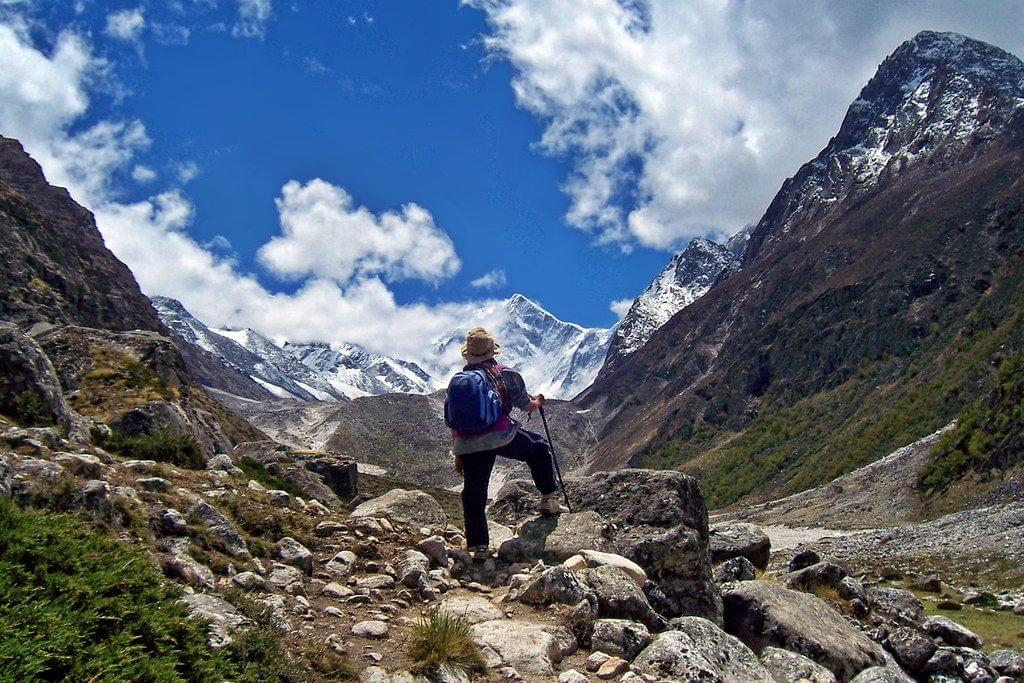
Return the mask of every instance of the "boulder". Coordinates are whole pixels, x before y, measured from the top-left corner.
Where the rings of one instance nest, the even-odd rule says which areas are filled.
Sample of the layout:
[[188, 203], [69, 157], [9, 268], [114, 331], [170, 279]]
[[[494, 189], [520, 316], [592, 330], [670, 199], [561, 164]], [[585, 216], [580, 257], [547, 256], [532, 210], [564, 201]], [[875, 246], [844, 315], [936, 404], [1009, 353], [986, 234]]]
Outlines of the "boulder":
[[323, 482], [342, 501], [352, 500], [358, 493], [358, 467], [354, 460], [330, 453], [321, 453], [307, 458], [302, 461], [306, 469], [322, 477]]
[[926, 631], [931, 637], [939, 639], [943, 643], [950, 646], [965, 647], [980, 650], [983, 644], [982, 638], [965, 627], [944, 616], [934, 616], [927, 619], [924, 625]]
[[745, 557], [756, 567], [763, 570], [767, 567], [771, 549], [770, 540], [766, 533], [757, 525], [739, 522], [726, 524], [716, 525], [710, 529], [709, 544], [712, 564], [716, 564], [735, 557]]
[[396, 524], [416, 529], [425, 528], [443, 530], [447, 524], [447, 518], [442, 508], [432, 496], [421, 491], [395, 488], [376, 498], [366, 501], [355, 508], [349, 515], [349, 519], [372, 518], [385, 518]]
[[15, 324], [8, 322], [0, 322], [0, 413], [13, 417], [20, 423], [30, 427], [56, 424], [67, 429], [73, 439], [82, 442], [88, 442], [88, 431], [85, 425], [85, 420], [68, 406], [54, 365], [35, 340], [26, 335]]
[[660, 630], [664, 625], [664, 620], [652, 607], [644, 593], [636, 584], [632, 577], [620, 568], [610, 565], [584, 569], [577, 574], [587, 588], [594, 593], [597, 599], [599, 617], [621, 618], [640, 621], [650, 628]]
[[517, 536], [502, 543], [498, 550], [498, 556], [508, 562], [528, 562], [540, 559], [552, 564], [561, 562], [585, 549], [614, 551], [611, 526], [595, 511], [568, 513], [556, 516], [539, 516], [522, 523]]
[[438, 535], [434, 535], [417, 542], [417, 549], [429, 558], [432, 566], [444, 568], [448, 568], [448, 550], [447, 545], [443, 537]]
[[612, 655], [622, 657], [631, 661], [651, 642], [651, 636], [647, 628], [642, 624], [634, 621], [622, 619], [598, 619], [594, 624], [591, 640], [591, 648]]
[[874, 666], [866, 669], [861, 672], [850, 681], [850, 683], [914, 683], [913, 679], [897, 668], [885, 666]]
[[764, 581], [748, 581], [730, 585], [723, 593], [725, 630], [737, 636], [756, 652], [761, 652], [769, 645], [799, 653], [828, 668], [841, 680], [848, 680], [862, 670], [871, 666], [884, 664], [885, 658], [882, 649], [823, 601], [812, 595], [787, 589], [777, 584]]
[[601, 566], [610, 565], [618, 567], [634, 578], [634, 579], [641, 588], [648, 579], [645, 571], [638, 565], [634, 562], [626, 558], [616, 554], [589, 549], [584, 549], [580, 551], [580, 556], [583, 560], [586, 567], [592, 568]]
[[929, 681], [963, 680], [968, 681], [992, 681], [995, 677], [989, 658], [983, 653], [973, 648], [940, 646], [925, 667]]
[[934, 641], [917, 630], [907, 627], [900, 627], [891, 632], [887, 639], [887, 646], [899, 664], [911, 672], [923, 672], [927, 663], [935, 653], [937, 647]]
[[761, 652], [761, 662], [778, 683], [836, 683], [836, 678], [829, 670], [806, 657], [797, 653], [769, 646]]
[[989, 657], [992, 668], [1000, 675], [1009, 677], [1017, 680], [1024, 678], [1024, 657], [1019, 653], [1013, 650], [1003, 649], [990, 653]]
[[186, 604], [193, 617], [209, 621], [209, 646], [216, 649], [223, 647], [231, 643], [233, 634], [239, 629], [252, 623], [232, 605], [216, 595], [199, 593], [194, 593], [182, 596], [182, 602]]
[[629, 662], [623, 658], [613, 656], [601, 664], [596, 673], [597, 677], [601, 680], [609, 680], [614, 678], [625, 672], [629, 667]]
[[755, 566], [746, 557], [738, 557], [727, 560], [714, 568], [713, 579], [716, 584], [721, 584], [729, 582], [754, 580], [756, 576]]
[[184, 535], [187, 531], [187, 523], [185, 518], [178, 510], [171, 508], [165, 508], [159, 514], [159, 518], [160, 526], [168, 533], [174, 535]]
[[493, 668], [503, 665], [510, 666], [526, 675], [547, 680], [554, 678], [554, 665], [561, 661], [562, 654], [558, 639], [546, 630], [544, 625], [517, 619], [501, 619], [477, 623], [471, 627], [471, 633], [474, 640], [481, 649], [489, 666]]
[[428, 557], [417, 550], [408, 549], [399, 560], [396, 567], [398, 582], [407, 587], [414, 588], [418, 588], [425, 580], [430, 568], [430, 561]]
[[560, 565], [546, 570], [528, 583], [519, 594], [519, 601], [525, 604], [536, 605], [559, 603], [574, 605], [583, 599], [586, 589], [569, 569]]
[[94, 479], [84, 482], [79, 491], [82, 497], [82, 502], [85, 509], [99, 516], [105, 516], [111, 512], [112, 506], [110, 499], [111, 488], [107, 482], [103, 480]]
[[823, 561], [784, 575], [781, 580], [784, 585], [793, 590], [799, 590], [807, 592], [813, 592], [815, 588], [823, 586], [838, 589], [842, 580], [848, 576], [848, 570], [839, 564], [829, 561]]
[[301, 570], [308, 575], [312, 575], [313, 563], [313, 555], [311, 551], [292, 537], [283, 537], [277, 543], [275, 547], [276, 556], [284, 563], [295, 567]]
[[679, 526], [673, 529], [660, 532], [641, 541], [634, 548], [632, 558], [642, 567], [666, 599], [658, 608], [668, 617], [685, 616], [700, 616], [716, 622], [721, 622], [721, 604], [718, 589], [714, 582], [707, 548], [699, 531], [685, 526]]
[[245, 473], [235, 465], [230, 456], [223, 453], [213, 455], [213, 457], [207, 462], [207, 469], [213, 471], [222, 471], [235, 476], [240, 476]]
[[[637, 542], [651, 533], [652, 529], [668, 529], [683, 525], [697, 530], [706, 543], [708, 532], [707, 509], [697, 481], [692, 477], [674, 471], [632, 468], [599, 473], [590, 476], [564, 481], [575, 512], [594, 510], [621, 530], [615, 541], [627, 557], [631, 557], [630, 549]], [[509, 480], [498, 492], [489, 510], [492, 517], [503, 524], [514, 525], [525, 517], [532, 515], [540, 498], [535, 486], [526, 480]]]
[[736, 638], [726, 633], [710, 621], [696, 617], [683, 617], [672, 621], [673, 629], [658, 635], [633, 661], [633, 669], [642, 675], [654, 677], [658, 680], [685, 681], [712, 681], [724, 683], [728, 681], [741, 681], [752, 683], [774, 683], [774, 678], [751, 650]]
[[332, 559], [328, 561], [325, 568], [331, 574], [337, 576], [345, 576], [350, 574], [356, 561], [357, 557], [352, 551], [343, 550], [335, 554]]
[[812, 549], [806, 548], [797, 551], [792, 557], [787, 564], [788, 572], [794, 572], [818, 563], [821, 559], [818, 553]]
[[452, 595], [444, 598], [437, 607], [437, 610], [463, 617], [471, 624], [475, 624], [487, 621], [500, 620], [503, 616], [502, 612], [488, 600], [482, 597], [474, 595]]
[[873, 613], [900, 625], [918, 626], [924, 621], [925, 611], [921, 602], [914, 594], [907, 590], [895, 588], [869, 588], [867, 592], [868, 603]]
[[250, 557], [247, 544], [233, 524], [226, 517], [210, 504], [204, 501], [198, 501], [189, 511], [188, 516], [190, 520], [207, 528], [212, 535], [222, 541], [227, 552], [233, 556], [246, 559]]

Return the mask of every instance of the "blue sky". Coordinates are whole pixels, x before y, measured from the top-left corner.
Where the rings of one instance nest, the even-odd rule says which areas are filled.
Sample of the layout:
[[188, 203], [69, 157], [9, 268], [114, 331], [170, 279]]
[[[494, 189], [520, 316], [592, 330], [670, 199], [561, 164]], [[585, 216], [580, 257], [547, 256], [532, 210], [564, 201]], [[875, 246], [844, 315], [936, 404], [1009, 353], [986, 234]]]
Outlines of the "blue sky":
[[621, 2], [617, 0], [415, 0], [388, 2], [333, 0], [66, 0], [0, 0], [0, 89], [0, 132], [21, 138], [51, 176], [94, 210], [109, 246], [130, 265], [147, 293], [175, 296], [211, 324], [255, 327], [275, 336], [355, 341], [402, 355], [484, 303], [520, 290], [562, 318], [588, 326], [611, 326], [617, 319], [610, 304], [636, 296], [674, 253], [698, 234], [721, 239], [758, 218], [783, 180], [817, 152], [837, 129], [847, 106], [884, 56], [920, 29], [956, 30], [1022, 53], [1020, 3], [815, 3]]

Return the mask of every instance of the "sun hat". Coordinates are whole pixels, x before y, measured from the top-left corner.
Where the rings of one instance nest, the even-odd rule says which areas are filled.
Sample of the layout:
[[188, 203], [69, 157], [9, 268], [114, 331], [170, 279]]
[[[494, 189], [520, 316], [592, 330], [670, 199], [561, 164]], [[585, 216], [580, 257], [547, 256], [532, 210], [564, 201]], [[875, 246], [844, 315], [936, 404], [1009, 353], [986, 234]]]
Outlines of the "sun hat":
[[494, 336], [482, 327], [474, 327], [467, 332], [465, 341], [461, 349], [461, 355], [468, 364], [475, 364], [491, 359], [499, 353], [500, 345]]

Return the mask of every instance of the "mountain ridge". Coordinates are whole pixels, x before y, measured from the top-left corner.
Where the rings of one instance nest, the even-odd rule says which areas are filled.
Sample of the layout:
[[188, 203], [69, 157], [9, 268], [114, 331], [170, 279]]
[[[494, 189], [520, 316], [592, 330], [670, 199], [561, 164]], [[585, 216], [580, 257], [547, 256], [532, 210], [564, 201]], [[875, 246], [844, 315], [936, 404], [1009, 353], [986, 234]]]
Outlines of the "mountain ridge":
[[[739, 271], [672, 318], [629, 361], [601, 378], [576, 401], [582, 409], [596, 409], [603, 421], [594, 468], [614, 468], [625, 464], [681, 467], [703, 477], [717, 505], [743, 496], [785, 493], [822, 482], [936, 430], [949, 421], [988, 373], [982, 354], [997, 338], [969, 320], [990, 318], [1000, 337], [1019, 343], [1012, 304], [1021, 275], [1014, 259], [1021, 249], [1021, 151], [1024, 127], [1021, 104], [1023, 83], [1011, 82], [1008, 90], [993, 90], [985, 73], [973, 81], [973, 62], [965, 57], [944, 63], [930, 51], [921, 60], [923, 72], [912, 68], [921, 46], [949, 42], [977, 57], [1003, 60], [1007, 53], [964, 38], [946, 38], [925, 33], [899, 47], [882, 65], [844, 118], [844, 130], [861, 130], [891, 156], [869, 183], [856, 183], [861, 167], [845, 158], [851, 141], [838, 135], [784, 184], [753, 231]], [[917, 108], [913, 93], [929, 82], [928, 107]], [[963, 110], [975, 125], [970, 134], [942, 122], [964, 121]], [[864, 126], [862, 99], [877, 104]], [[979, 104], [966, 111], [950, 104], [966, 98]], [[876, 135], [882, 119], [892, 125], [890, 134]], [[913, 155], [901, 150], [920, 133]], [[919, 402], [913, 410], [905, 408], [909, 395]], [[873, 405], [870, 415], [854, 409]], [[906, 82], [888, 77], [902, 73]], [[938, 138], [936, 126], [949, 134]]]

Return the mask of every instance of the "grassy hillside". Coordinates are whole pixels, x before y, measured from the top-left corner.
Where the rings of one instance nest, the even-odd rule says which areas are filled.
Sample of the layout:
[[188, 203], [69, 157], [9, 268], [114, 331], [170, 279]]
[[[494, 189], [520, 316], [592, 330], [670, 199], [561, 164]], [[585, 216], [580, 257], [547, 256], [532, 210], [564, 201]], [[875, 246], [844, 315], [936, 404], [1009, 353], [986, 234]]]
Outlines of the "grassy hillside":
[[0, 680], [140, 680], [163, 681], [190, 680], [223, 680], [237, 673], [225, 653], [212, 653], [206, 646], [205, 624], [188, 618], [187, 608], [177, 602], [177, 590], [168, 586], [152, 562], [139, 550], [91, 530], [70, 516], [36, 511], [20, 511], [8, 498], [0, 498], [0, 624]]
[[933, 326], [919, 353], [909, 358], [883, 357], [861, 365], [858, 372], [838, 386], [794, 400], [782, 396], [765, 406], [744, 430], [732, 432], [716, 428], [695, 415], [692, 429], [685, 430], [671, 440], [643, 451], [634, 461], [644, 466], [673, 467], [685, 462], [681, 469], [699, 477], [711, 506], [724, 506], [745, 497], [756, 498], [788, 494], [829, 481], [841, 474], [875, 460], [944, 426], [992, 386], [995, 359], [1024, 347], [1024, 265], [1011, 262], [973, 308], [960, 329], [949, 329]]
[[918, 484], [926, 493], [935, 494], [943, 492], [956, 482], [969, 474], [984, 477], [993, 471], [1005, 471], [1024, 462], [1024, 354], [1018, 351], [1002, 361], [997, 372], [994, 388], [986, 398], [973, 402], [960, 414], [956, 429], [946, 433], [934, 449]]

